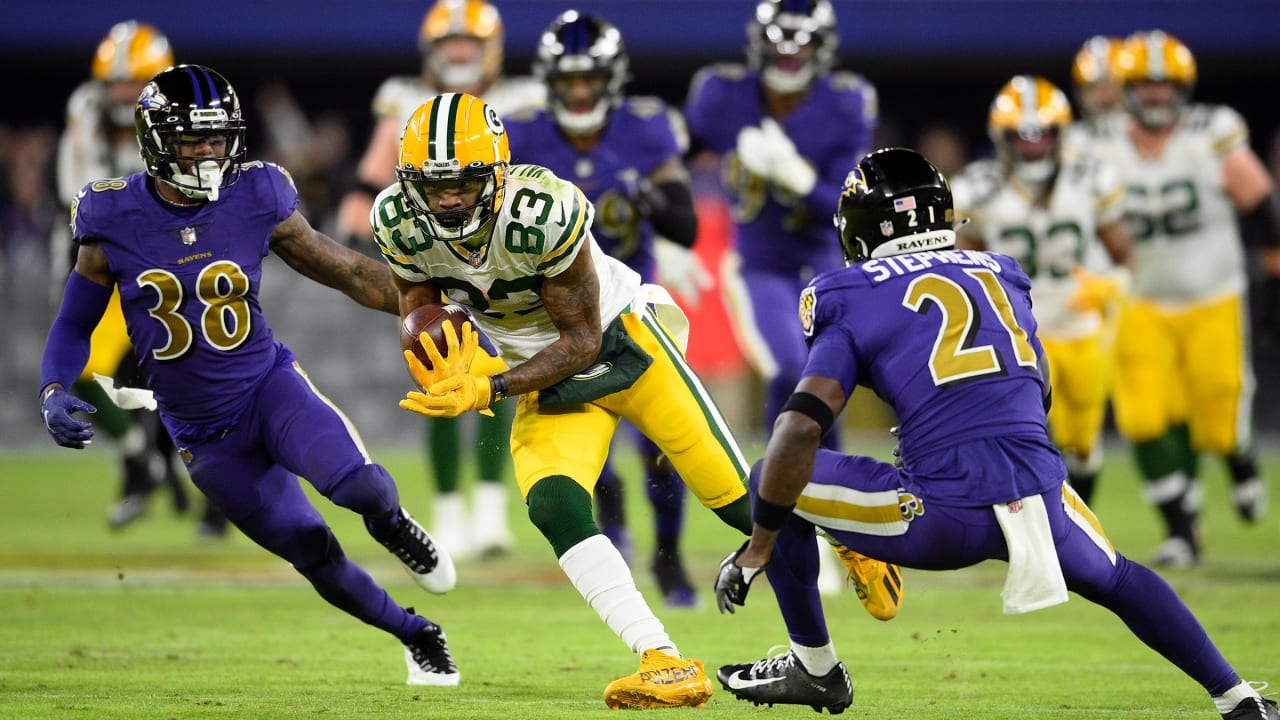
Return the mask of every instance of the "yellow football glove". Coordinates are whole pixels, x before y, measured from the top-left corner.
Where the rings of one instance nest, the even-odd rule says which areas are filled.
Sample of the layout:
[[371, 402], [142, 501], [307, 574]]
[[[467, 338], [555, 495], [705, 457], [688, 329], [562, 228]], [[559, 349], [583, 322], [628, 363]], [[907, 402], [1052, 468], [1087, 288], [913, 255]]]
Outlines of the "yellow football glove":
[[443, 330], [446, 342], [446, 354], [442, 357], [431, 338], [425, 332], [420, 334], [419, 341], [427, 354], [432, 366], [429, 370], [411, 350], [404, 350], [404, 356], [409, 372], [417, 387], [424, 390], [445, 379], [468, 372], [479, 347], [479, 336], [469, 320], [462, 324], [462, 337], [460, 341], [451, 323], [444, 323]]
[[487, 409], [492, 399], [492, 384], [488, 376], [479, 376], [463, 373], [436, 383], [429, 387], [427, 393], [412, 391], [398, 404], [403, 409], [429, 417], [453, 418], [473, 410], [492, 416], [492, 411]]
[[1113, 306], [1127, 291], [1128, 271], [1121, 267], [1108, 274], [1095, 274], [1077, 265], [1071, 272], [1077, 286], [1067, 303], [1067, 309], [1074, 312], [1098, 311], [1104, 313], [1108, 312]]
[[499, 357], [490, 355], [482, 349], [475, 353], [469, 372], [473, 375], [480, 376], [490, 376], [507, 371], [509, 368], [505, 362]]

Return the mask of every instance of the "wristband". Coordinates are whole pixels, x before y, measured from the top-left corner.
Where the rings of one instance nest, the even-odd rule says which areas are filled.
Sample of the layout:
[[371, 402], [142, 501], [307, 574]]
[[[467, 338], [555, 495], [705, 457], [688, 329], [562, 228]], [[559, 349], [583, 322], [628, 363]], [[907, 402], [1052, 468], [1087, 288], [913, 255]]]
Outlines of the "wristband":
[[757, 495], [753, 509], [753, 522], [766, 530], [775, 531], [780, 530], [791, 515], [795, 505], [779, 505], [766, 500]]
[[508, 384], [504, 374], [499, 373], [494, 375], [489, 376], [491, 397], [490, 403], [496, 403], [506, 398], [508, 394]]

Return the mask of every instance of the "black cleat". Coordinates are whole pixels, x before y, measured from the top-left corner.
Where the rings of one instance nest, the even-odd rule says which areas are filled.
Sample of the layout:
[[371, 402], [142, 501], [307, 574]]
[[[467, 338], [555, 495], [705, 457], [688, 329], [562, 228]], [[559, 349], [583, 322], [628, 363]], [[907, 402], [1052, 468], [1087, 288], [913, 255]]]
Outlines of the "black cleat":
[[1239, 703], [1228, 713], [1224, 713], [1220, 716], [1225, 720], [1280, 720], [1280, 711], [1277, 707], [1277, 703], [1267, 698], [1253, 697], [1244, 699]]
[[452, 559], [404, 509], [400, 507], [395, 527], [385, 534], [374, 534], [375, 539], [399, 559], [406, 571], [420, 587], [434, 594], [444, 594], [456, 586], [456, 571]]
[[853, 689], [850, 677], [844, 664], [838, 662], [830, 672], [820, 677], [809, 674], [789, 648], [786, 653], [748, 664], [725, 665], [719, 669], [717, 676], [724, 688], [737, 698], [750, 701], [757, 705], [789, 704], [809, 706], [819, 714], [824, 708], [833, 715], [841, 714], [853, 702]]
[[426, 626], [404, 645], [408, 674], [407, 685], [456, 686], [460, 681], [460, 674], [450, 654], [444, 632], [440, 626], [428, 621]]

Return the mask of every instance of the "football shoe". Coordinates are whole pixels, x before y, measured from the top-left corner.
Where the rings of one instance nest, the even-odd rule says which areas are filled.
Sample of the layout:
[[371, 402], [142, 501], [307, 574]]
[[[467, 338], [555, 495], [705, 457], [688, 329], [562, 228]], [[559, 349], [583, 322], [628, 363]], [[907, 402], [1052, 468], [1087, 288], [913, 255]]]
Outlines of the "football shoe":
[[417, 521], [400, 507], [398, 521], [392, 530], [384, 536], [375, 535], [375, 539], [397, 557], [406, 571], [420, 587], [434, 594], [444, 594], [456, 586], [456, 571], [450, 555], [439, 547]]
[[605, 689], [604, 698], [606, 705], [613, 709], [643, 709], [673, 707], [699, 707], [705, 704], [713, 692], [712, 682], [705, 672], [702, 661], [685, 659], [654, 649], [648, 649], [642, 653], [640, 666], [637, 672], [614, 681]]
[[865, 609], [874, 617], [883, 621], [892, 620], [901, 609], [903, 587], [901, 572], [897, 565], [887, 563], [865, 556], [842, 545], [832, 545], [844, 563], [848, 573], [848, 577]]
[[1230, 712], [1221, 714], [1222, 720], [1280, 720], [1280, 712], [1275, 701], [1260, 697], [1251, 697], [1243, 700], [1234, 707]]
[[[460, 681], [460, 674], [451, 656], [444, 631], [436, 624], [428, 622], [426, 626], [404, 645], [406, 663], [408, 668], [407, 684], [412, 685], [447, 686], [457, 686]], [[408, 608], [408, 612], [413, 612], [413, 608]]]
[[[717, 676], [723, 687], [737, 698], [750, 701], [757, 705], [789, 704], [810, 706], [817, 713], [825, 709], [833, 715], [840, 714], [853, 703], [853, 689], [850, 677], [844, 664], [839, 662], [824, 676], [811, 675], [804, 667], [792, 650], [787, 649], [785, 653], [760, 660], [754, 663], [725, 665], [719, 669]], [[781, 645], [770, 651], [782, 650]]]

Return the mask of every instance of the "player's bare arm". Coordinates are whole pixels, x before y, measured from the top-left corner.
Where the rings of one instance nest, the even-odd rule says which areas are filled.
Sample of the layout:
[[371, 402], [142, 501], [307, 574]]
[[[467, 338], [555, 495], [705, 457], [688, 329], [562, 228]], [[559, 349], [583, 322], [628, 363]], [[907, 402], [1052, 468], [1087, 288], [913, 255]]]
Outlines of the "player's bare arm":
[[1255, 153], [1247, 147], [1241, 146], [1228, 153], [1223, 159], [1222, 168], [1224, 187], [1237, 211], [1246, 212], [1257, 207], [1273, 190], [1273, 184], [1269, 172]]
[[562, 274], [545, 278], [541, 292], [544, 306], [560, 333], [559, 338], [525, 362], [504, 373], [508, 386], [508, 395], [515, 395], [545, 388], [585, 368], [599, 353], [602, 341], [599, 305], [599, 282], [589, 249], [584, 246], [572, 264]]
[[312, 280], [341, 291], [363, 306], [393, 314], [399, 311], [399, 295], [392, 280], [392, 274], [387, 266], [340, 244], [312, 227], [303, 215], [296, 211], [277, 226], [270, 239], [270, 248], [292, 268]]
[[418, 307], [429, 304], [441, 302], [442, 294], [438, 287], [431, 281], [419, 282], [407, 280], [392, 273], [392, 280], [399, 295], [399, 313], [402, 319]]
[[[785, 410], [777, 416], [763, 461], [758, 496], [761, 500], [778, 505], [787, 506], [794, 505], [812, 475], [815, 457], [822, 437], [822, 429], [817, 421], [805, 413]], [[838, 417], [847, 400], [843, 387], [835, 379], [813, 376], [801, 378], [795, 393], [808, 393], [814, 395], [830, 409], [833, 417]], [[763, 567], [769, 560], [778, 531], [766, 529], [757, 524], [748, 545], [739, 555], [736, 562], [740, 567]]]
[[95, 243], [85, 243], [80, 245], [77, 252], [75, 270], [81, 275], [93, 282], [102, 286], [111, 287], [114, 283], [106, 255]]

